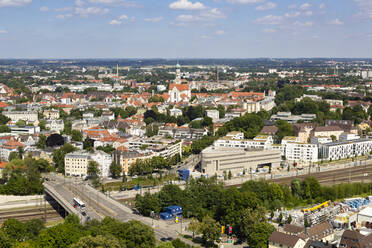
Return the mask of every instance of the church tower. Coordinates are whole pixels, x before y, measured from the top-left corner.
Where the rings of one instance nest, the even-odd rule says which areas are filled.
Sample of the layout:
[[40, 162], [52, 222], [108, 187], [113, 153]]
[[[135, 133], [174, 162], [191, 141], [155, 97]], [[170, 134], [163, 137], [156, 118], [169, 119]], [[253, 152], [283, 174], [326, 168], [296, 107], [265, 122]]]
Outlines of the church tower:
[[181, 82], [181, 67], [179, 63], [177, 61], [176, 70], [176, 77], [175, 82], [176, 84], [180, 84]]

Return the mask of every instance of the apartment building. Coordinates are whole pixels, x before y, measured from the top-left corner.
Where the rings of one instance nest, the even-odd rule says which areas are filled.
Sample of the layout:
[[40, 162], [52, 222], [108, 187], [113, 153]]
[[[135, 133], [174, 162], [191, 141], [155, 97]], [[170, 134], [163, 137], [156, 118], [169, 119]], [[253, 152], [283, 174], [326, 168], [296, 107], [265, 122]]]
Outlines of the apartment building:
[[185, 127], [166, 127], [159, 129], [158, 135], [171, 137], [177, 139], [184, 139], [193, 140], [200, 139], [205, 135], [207, 135], [207, 131], [203, 129], [196, 129]]
[[357, 139], [359, 140], [344, 141], [334, 142], [325, 144], [321, 144], [319, 148], [320, 156], [322, 159], [331, 160], [336, 160], [353, 157], [355, 156], [359, 156], [367, 154], [372, 151], [372, 140], [368, 139]]
[[290, 143], [292, 142], [285, 144], [285, 157], [288, 162], [298, 162], [303, 165], [304, 164], [308, 165], [308, 164], [319, 161], [318, 160], [318, 145], [316, 144], [302, 143]]
[[46, 123], [46, 128], [50, 130], [51, 131], [58, 132], [60, 133], [64, 128], [64, 124], [63, 120], [62, 120], [50, 119], [52, 120], [47, 120]]
[[266, 150], [270, 149], [273, 144], [273, 140], [272, 136], [268, 135], [259, 135], [257, 136], [253, 139], [244, 139], [244, 134], [241, 132], [231, 132], [226, 135], [226, 136], [221, 138], [216, 141], [215, 140], [214, 146], [217, 147], [237, 148], [256, 149], [261, 149]]
[[216, 174], [220, 176], [230, 171], [234, 175], [245, 173], [256, 170], [257, 168], [270, 167], [273, 169], [279, 168], [281, 161], [281, 152], [277, 150], [261, 150], [263, 149], [252, 150], [240, 148], [215, 147], [212, 146], [207, 148], [202, 151], [201, 160], [201, 171], [207, 175], [212, 176]]
[[271, 120], [275, 121], [280, 120], [284, 120], [288, 122], [289, 123], [297, 123], [298, 121], [309, 122], [310, 122], [317, 117], [316, 116], [315, 114], [309, 114], [293, 115], [289, 112], [279, 112], [275, 115], [271, 115]]
[[98, 150], [91, 154], [91, 159], [98, 163], [99, 164], [100, 176], [103, 177], [109, 177], [110, 173], [110, 166], [112, 162], [112, 158], [111, 155], [99, 150]]
[[60, 118], [60, 115], [58, 110], [54, 109], [47, 109], [49, 110], [44, 110], [43, 114], [46, 119], [52, 120], [56, 120]]
[[86, 177], [87, 175], [88, 166], [90, 159], [90, 155], [88, 152], [84, 151], [77, 151], [75, 152], [66, 154], [65, 159], [65, 175], [69, 176]]
[[23, 120], [29, 122], [34, 122], [38, 121], [38, 113], [35, 111], [5, 111], [1, 113], [9, 118], [14, 122], [16, 122], [20, 120]]
[[311, 137], [327, 137], [331, 138], [333, 136], [338, 140], [340, 136], [344, 131], [341, 127], [337, 126], [317, 126], [319, 127], [315, 127], [311, 132]]
[[161, 156], [167, 158], [174, 156], [178, 154], [182, 157], [182, 144], [181, 140], [173, 139], [166, 139], [161, 136], [153, 136], [155, 137], [147, 138], [141, 138], [130, 141], [129, 142], [129, 149], [134, 150], [140, 149], [144, 150], [148, 150], [153, 152], [155, 157], [156, 156]]
[[154, 155], [152, 153], [148, 154], [143, 154], [137, 151], [132, 151], [126, 150], [128, 151], [121, 151], [117, 150], [113, 152], [112, 157], [113, 161], [118, 164], [122, 167], [122, 172], [127, 175], [129, 171], [130, 166], [135, 163], [137, 159], [145, 159], [150, 158]]
[[10, 130], [11, 128], [11, 133], [18, 134], [35, 134], [40, 132], [40, 127], [30, 126], [9, 126]]

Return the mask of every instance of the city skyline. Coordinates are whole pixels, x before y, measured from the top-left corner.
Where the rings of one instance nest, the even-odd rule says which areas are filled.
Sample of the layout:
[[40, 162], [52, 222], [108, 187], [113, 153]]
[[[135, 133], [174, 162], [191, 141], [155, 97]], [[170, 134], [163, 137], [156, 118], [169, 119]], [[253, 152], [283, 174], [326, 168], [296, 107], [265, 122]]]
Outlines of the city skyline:
[[372, 20], [372, 2], [367, 0], [346, 0], [338, 1], [324, 0], [305, 1], [283, 0], [168, 0], [161, 1], [143, 0], [132, 1], [120, 0], [60, 0], [56, 1], [34, 0], [0, 0], [0, 50], [1, 58], [152, 58], [255, 58], [259, 57], [286, 58], [312, 57], [365, 58], [372, 57], [371, 48], [372, 33], [367, 32]]

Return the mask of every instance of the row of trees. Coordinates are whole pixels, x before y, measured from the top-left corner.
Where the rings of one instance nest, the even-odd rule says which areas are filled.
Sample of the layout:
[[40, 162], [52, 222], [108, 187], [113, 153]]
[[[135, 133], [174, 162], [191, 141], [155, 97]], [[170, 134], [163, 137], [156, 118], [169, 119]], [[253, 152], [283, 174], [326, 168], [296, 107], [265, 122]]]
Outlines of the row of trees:
[[150, 174], [154, 172], [155, 171], [160, 171], [164, 169], [169, 169], [176, 164], [181, 161], [181, 158], [179, 154], [177, 154], [169, 159], [165, 159], [164, 157], [159, 156], [155, 156], [151, 158], [145, 159], [137, 159], [135, 163], [130, 166], [129, 170], [129, 174], [132, 175], [139, 175]]
[[13, 219], [6, 220], [0, 229], [0, 247], [4, 248], [17, 247], [28, 247], [32, 248], [41, 247], [66, 248], [66, 247], [77, 248], [93, 248], [97, 247], [114, 248], [127, 248], [131, 247], [136, 248], [171, 248], [175, 247], [184, 248], [190, 247], [178, 239], [168, 243], [163, 242], [157, 245], [156, 244], [154, 232], [150, 227], [138, 221], [131, 221], [123, 223], [111, 218], [107, 217], [101, 221], [92, 220], [85, 225], [81, 225], [77, 216], [73, 215], [68, 215], [63, 224], [59, 224], [50, 228], [45, 228], [44, 223], [40, 220], [33, 220], [23, 223]]
[[266, 222], [265, 211], [273, 211], [285, 207], [294, 207], [306, 204], [310, 204], [327, 200], [333, 200], [371, 192], [372, 190], [372, 184], [355, 183], [351, 184], [343, 184], [332, 186], [321, 186], [316, 179], [309, 177], [301, 181], [297, 179], [293, 180], [290, 185], [280, 185], [266, 181], [249, 181], [243, 184], [240, 190], [234, 187], [226, 188], [214, 178], [207, 179], [203, 178], [196, 180], [192, 179], [186, 186], [184, 190], [180, 189], [178, 185], [167, 185], [163, 187], [161, 191], [155, 194], [151, 194], [145, 193], [144, 196], [137, 195], [135, 205], [139, 212], [144, 215], [149, 216], [152, 211], [159, 213], [164, 211], [165, 207], [172, 205], [180, 205], [183, 209], [183, 215], [187, 218], [193, 217], [201, 221], [208, 216], [212, 218], [221, 225], [232, 225], [234, 233], [243, 240], [247, 240], [251, 247], [263, 247], [273, 228]]
[[42, 172], [50, 172], [53, 168], [47, 160], [41, 159], [37, 160], [31, 157], [27, 156], [24, 160], [17, 158], [12, 159], [7, 165], [2, 174], [0, 189], [0, 194], [13, 195], [26, 195], [41, 194], [43, 190], [42, 181], [40, 174]]

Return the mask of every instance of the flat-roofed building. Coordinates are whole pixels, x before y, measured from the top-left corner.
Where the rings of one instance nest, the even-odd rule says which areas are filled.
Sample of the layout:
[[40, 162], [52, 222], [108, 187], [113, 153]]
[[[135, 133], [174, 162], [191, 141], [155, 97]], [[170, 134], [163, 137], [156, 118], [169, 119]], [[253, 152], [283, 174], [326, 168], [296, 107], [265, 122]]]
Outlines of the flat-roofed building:
[[87, 175], [88, 166], [90, 158], [90, 156], [88, 152], [82, 151], [77, 151], [75, 152], [66, 154], [65, 159], [65, 173], [67, 176], [71, 176], [86, 177]]
[[234, 148], [214, 147], [212, 146], [207, 148], [202, 151], [201, 160], [201, 172], [211, 176], [215, 174], [223, 176], [224, 172], [228, 173], [230, 171], [234, 175], [255, 170], [262, 167], [269, 166], [273, 169], [279, 167], [282, 160], [281, 157], [281, 151], [277, 150], [262, 150], [264, 149], [253, 150], [238, 148]]
[[234, 131], [236, 132], [231, 132], [226, 135], [226, 136], [221, 138], [216, 141], [215, 140], [214, 146], [217, 147], [241, 148], [254, 149], [265, 149], [263, 150], [271, 149], [272, 143], [273, 145], [273, 140], [272, 136], [268, 135], [259, 135], [257, 136], [253, 139], [244, 139], [244, 135], [242, 132], [238, 132]]
[[336, 160], [358, 156], [365, 155], [371, 152], [372, 150], [372, 140], [368, 139], [361, 139], [357, 140], [337, 142], [334, 142], [325, 144], [321, 144], [319, 149], [320, 153], [320, 157], [323, 159], [330, 160]]
[[135, 150], [136, 149], [149, 150], [156, 154], [153, 155], [156, 156], [161, 156], [167, 158], [174, 156], [178, 154], [182, 157], [182, 144], [181, 140], [173, 139], [166, 139], [161, 136], [155, 136], [150, 138], [136, 139], [129, 142], [129, 149]]
[[316, 144], [302, 143], [290, 143], [292, 142], [285, 144], [285, 157], [288, 162], [298, 162], [306, 164], [312, 163], [318, 161], [318, 145]]
[[1, 113], [9, 118], [14, 122], [21, 120], [29, 122], [34, 122], [38, 121], [38, 113], [35, 111], [5, 111]]

